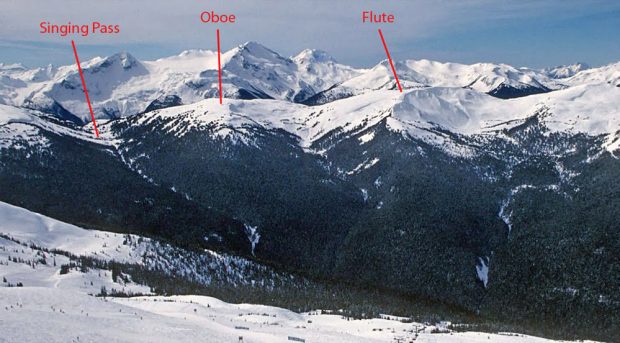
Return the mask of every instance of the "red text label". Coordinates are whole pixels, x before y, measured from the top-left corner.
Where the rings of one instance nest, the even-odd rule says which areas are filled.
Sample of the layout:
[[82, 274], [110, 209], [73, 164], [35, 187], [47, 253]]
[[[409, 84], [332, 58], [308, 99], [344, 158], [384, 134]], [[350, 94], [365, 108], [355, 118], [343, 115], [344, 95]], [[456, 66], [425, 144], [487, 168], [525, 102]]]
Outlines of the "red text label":
[[362, 14], [362, 22], [365, 23], [394, 23], [396, 17], [392, 14], [383, 12], [381, 13], [376, 13], [372, 11], [363, 11]]
[[213, 11], [203, 11], [200, 16], [200, 18], [201, 22], [206, 23], [235, 23], [237, 17], [233, 14], [218, 14]]
[[91, 34], [95, 35], [96, 34], [103, 35], [116, 34], [120, 33], [120, 25], [106, 24], [96, 21], [89, 24], [73, 24], [69, 22], [65, 24], [54, 24], [47, 21], [42, 21], [39, 26], [41, 34], [56, 34], [63, 37], [71, 35], [80, 35], [85, 37]]

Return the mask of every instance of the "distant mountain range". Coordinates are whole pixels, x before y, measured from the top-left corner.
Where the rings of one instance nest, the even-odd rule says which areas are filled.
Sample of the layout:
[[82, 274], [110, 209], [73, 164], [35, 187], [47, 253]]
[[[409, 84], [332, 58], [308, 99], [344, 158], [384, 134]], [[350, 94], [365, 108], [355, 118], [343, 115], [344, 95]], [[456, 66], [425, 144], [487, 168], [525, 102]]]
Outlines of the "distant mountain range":
[[539, 70], [484, 63], [469, 65], [418, 60], [396, 61], [395, 67], [404, 91], [399, 93], [386, 60], [367, 70], [341, 65], [324, 52], [308, 49], [289, 59], [252, 41], [222, 54], [224, 103], [218, 104], [217, 53], [194, 50], [154, 61], [139, 61], [127, 53], [89, 60], [82, 65], [101, 134], [96, 140], [76, 66], [29, 69], [16, 65], [0, 65], [0, 200], [82, 227], [147, 235], [190, 249], [213, 249], [267, 264], [280, 271], [381, 292], [444, 302], [481, 316], [523, 326], [540, 333], [562, 337], [607, 339], [620, 336], [620, 263], [620, 185], [620, 63], [590, 69], [583, 64]]

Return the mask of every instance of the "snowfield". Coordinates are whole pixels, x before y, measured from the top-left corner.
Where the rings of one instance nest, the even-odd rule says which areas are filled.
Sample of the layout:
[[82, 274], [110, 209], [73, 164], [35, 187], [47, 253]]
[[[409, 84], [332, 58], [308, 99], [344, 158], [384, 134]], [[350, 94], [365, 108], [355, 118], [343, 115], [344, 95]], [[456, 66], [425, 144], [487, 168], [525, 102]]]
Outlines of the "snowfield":
[[[603, 83], [577, 86], [548, 93], [506, 100], [465, 88], [434, 87], [421, 89], [411, 89], [401, 93], [396, 90], [379, 90], [317, 106], [306, 106], [279, 100], [249, 100], [227, 99], [221, 106], [216, 99], [208, 99], [192, 104], [152, 111], [139, 116], [120, 119], [121, 124], [125, 120], [136, 126], [146, 126], [152, 123], [159, 123], [157, 128], [164, 132], [180, 137], [194, 130], [210, 130], [213, 136], [249, 145], [253, 145], [253, 127], [269, 130], [283, 130], [298, 137], [300, 146], [311, 152], [314, 143], [336, 132], [341, 133], [341, 140], [371, 128], [385, 119], [388, 128], [405, 136], [423, 140], [435, 146], [440, 146], [453, 153], [444, 134], [437, 133], [438, 129], [462, 135], [501, 135], [502, 131], [522, 124], [529, 119], [535, 118], [552, 132], [583, 133], [593, 136], [605, 135], [608, 141], [603, 147], [612, 152], [619, 146], [614, 139], [620, 130], [620, 88]], [[102, 136], [112, 141], [117, 139], [106, 125], [101, 125]], [[367, 136], [360, 144], [368, 143], [373, 137]]]
[[[322, 153], [325, 147], [314, 149], [313, 144], [336, 134], [345, 139], [383, 122], [391, 130], [445, 149], [454, 155], [469, 155], [468, 147], [456, 147], [457, 143], [439, 131], [447, 130], [456, 135], [495, 135], [535, 118], [552, 132], [584, 133], [591, 136], [604, 136], [603, 148], [613, 153], [619, 148], [620, 118], [620, 63], [589, 69], [579, 66], [565, 67], [571, 70], [540, 71], [486, 63], [468, 65], [420, 60], [406, 60], [395, 64], [405, 90], [402, 94], [395, 89], [393, 77], [386, 60], [367, 70], [352, 68], [338, 63], [323, 51], [305, 50], [296, 56], [286, 58], [255, 42], [248, 42], [222, 54], [225, 101], [223, 105], [218, 104], [217, 70], [217, 53], [193, 49], [178, 55], [153, 61], [139, 61], [127, 53], [95, 58], [82, 64], [103, 140], [93, 140], [90, 119], [76, 66], [69, 66], [28, 69], [19, 65], [0, 65], [0, 125], [0, 148], [18, 145], [45, 148], [45, 139], [38, 139], [42, 130], [116, 146], [122, 143], [111, 129], [112, 124], [128, 120], [134, 126], [163, 121], [162, 130], [180, 137], [193, 130], [210, 130], [214, 136], [249, 145], [255, 144], [252, 129], [283, 130], [299, 138], [299, 145], [311, 152]], [[492, 96], [493, 92], [507, 87], [513, 89], [537, 89], [543, 93], [507, 99]], [[73, 129], [48, 119], [53, 116], [86, 123]], [[305, 100], [320, 97], [313, 107], [303, 104]], [[368, 136], [361, 144], [373, 139]]]
[[309, 342], [396, 342], [398, 338], [405, 342], [480, 342], [554, 342], [546, 339], [518, 334], [493, 334], [472, 332], [458, 333], [430, 333], [437, 327], [414, 323], [404, 323], [397, 320], [382, 319], [362, 320], [348, 320], [339, 315], [314, 312], [299, 314], [275, 307], [246, 304], [228, 304], [212, 297], [194, 296], [115, 298], [94, 297], [63, 289], [28, 287], [0, 288], [0, 309], [3, 313], [0, 323], [1, 339], [7, 342], [215, 342], [239, 342], [241, 336], [244, 342], [290, 342], [289, 336]]
[[[547, 339], [517, 334], [494, 334], [474, 332], [456, 333], [445, 329], [447, 322], [435, 325], [407, 322], [400, 318], [386, 315], [379, 319], [351, 320], [340, 315], [319, 311], [296, 313], [281, 308], [250, 304], [230, 304], [208, 296], [173, 296], [167, 297], [150, 295], [150, 287], [134, 283], [129, 276], [113, 279], [110, 270], [92, 268], [86, 271], [72, 270], [63, 274], [61, 266], [71, 260], [59, 250], [77, 255], [92, 256], [111, 261], [146, 263], [140, 256], [145, 253], [150, 240], [135, 236], [131, 239], [147, 242], [135, 245], [123, 243], [130, 236], [83, 229], [4, 203], [0, 203], [0, 274], [3, 278], [0, 289], [0, 342], [238, 342], [242, 336], [243, 342], [285, 342], [298, 339], [308, 342], [394, 342], [398, 341], [439, 342], [553, 342]], [[103, 289], [148, 294], [129, 298], [96, 297]], [[229, 263], [224, 269], [231, 268]]]

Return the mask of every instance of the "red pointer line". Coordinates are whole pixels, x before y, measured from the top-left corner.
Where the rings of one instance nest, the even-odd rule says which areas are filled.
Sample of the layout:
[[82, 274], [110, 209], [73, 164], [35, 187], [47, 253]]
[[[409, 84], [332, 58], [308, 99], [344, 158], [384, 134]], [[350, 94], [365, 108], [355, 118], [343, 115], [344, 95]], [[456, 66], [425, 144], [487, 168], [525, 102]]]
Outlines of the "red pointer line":
[[221, 58], [220, 37], [220, 33], [219, 29], [216, 30], [217, 34], [217, 39], [218, 59], [218, 71], [219, 91], [219, 103], [222, 104], [222, 77], [221, 62]]
[[86, 99], [89, 109], [93, 123], [95, 132], [97, 138], [99, 137], [99, 133], [95, 119], [95, 118], [91, 103], [87, 89], [85, 81], [78, 56], [78, 55], [74, 41], [72, 39], [71, 43], [72, 43], [73, 50], [78, 68]]
[[402, 93], [403, 91], [402, 87], [400, 83], [391, 57], [387, 46], [383, 35], [381, 29], [378, 29], [378, 32], [382, 41], [383, 45], [389, 61], [392, 70], [397, 84], [400, 91]]

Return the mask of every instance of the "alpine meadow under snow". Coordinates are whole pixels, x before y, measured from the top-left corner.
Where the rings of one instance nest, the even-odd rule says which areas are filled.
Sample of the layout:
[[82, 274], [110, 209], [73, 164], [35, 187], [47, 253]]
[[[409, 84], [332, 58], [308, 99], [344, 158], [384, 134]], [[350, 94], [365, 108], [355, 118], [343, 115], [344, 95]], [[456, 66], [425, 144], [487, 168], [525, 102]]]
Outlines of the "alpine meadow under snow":
[[404, 89], [399, 93], [387, 60], [365, 70], [340, 64], [323, 51], [308, 49], [288, 58], [252, 41], [222, 54], [223, 104], [219, 105], [217, 52], [194, 50], [153, 61], [141, 61], [126, 53], [84, 61], [82, 66], [101, 136], [96, 138], [76, 65], [29, 69], [20, 65], [0, 65], [0, 271], [4, 279], [0, 291], [0, 341], [235, 341], [242, 335], [245, 342], [287, 341], [290, 337], [322, 342], [467, 341], [528, 342], [552, 339], [591, 339], [612, 341], [620, 337], [620, 184], [620, 62], [593, 69], [582, 63], [539, 70], [492, 63], [464, 64], [417, 60], [395, 61], [395, 68]]

